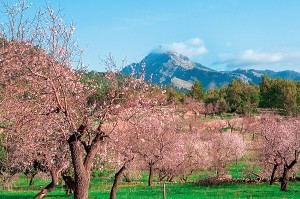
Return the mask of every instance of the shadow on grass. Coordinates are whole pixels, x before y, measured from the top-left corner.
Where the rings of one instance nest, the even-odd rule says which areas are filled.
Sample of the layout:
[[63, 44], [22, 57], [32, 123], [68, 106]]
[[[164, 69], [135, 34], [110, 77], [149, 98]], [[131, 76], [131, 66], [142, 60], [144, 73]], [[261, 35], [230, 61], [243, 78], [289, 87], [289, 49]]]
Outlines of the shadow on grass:
[[59, 194], [54, 194], [52, 195], [50, 194], [45, 197], [46, 199], [47, 197], [50, 198], [72, 198], [75, 196], [71, 195], [67, 195]]
[[15, 199], [17, 198], [21, 199], [34, 198], [34, 194], [27, 194], [22, 193], [18, 194], [4, 195], [0, 194], [0, 198], [3, 199]]
[[[30, 199], [34, 198], [35, 194], [19, 194], [5, 195], [1, 195], [0, 193], [0, 198], [3, 199], [27, 199], [31, 198]], [[73, 198], [73, 195], [65, 195], [56, 194], [52, 195], [46, 195], [45, 198]]]

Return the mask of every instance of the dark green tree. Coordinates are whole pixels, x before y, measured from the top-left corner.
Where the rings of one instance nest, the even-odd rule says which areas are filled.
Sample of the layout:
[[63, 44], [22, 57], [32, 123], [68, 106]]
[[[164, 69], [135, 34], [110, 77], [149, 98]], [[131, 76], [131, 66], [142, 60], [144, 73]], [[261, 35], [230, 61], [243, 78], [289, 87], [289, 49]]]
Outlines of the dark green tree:
[[257, 108], [259, 104], [260, 95], [259, 91], [259, 87], [253, 84], [244, 83], [240, 80], [233, 80], [231, 84], [229, 84], [226, 90], [226, 94], [225, 99], [228, 105], [228, 108], [230, 112], [234, 112], [242, 114], [250, 114], [254, 112]]
[[233, 80], [228, 86], [226, 91], [226, 95], [225, 99], [228, 105], [228, 108], [230, 112], [233, 112], [242, 113], [242, 95], [243, 89], [242, 82], [239, 80]]
[[295, 114], [297, 111], [297, 87], [294, 81], [289, 80], [285, 80], [284, 84], [282, 88], [282, 92], [283, 104], [282, 103], [283, 109], [284, 109], [286, 114], [289, 115]]
[[249, 114], [249, 115], [255, 112], [259, 105], [260, 97], [260, 91], [259, 86], [252, 84], [243, 84], [242, 101], [242, 112], [245, 113]]
[[205, 90], [202, 86], [201, 82], [199, 81], [195, 81], [192, 86], [190, 90], [190, 91], [187, 92], [187, 96], [188, 96], [198, 101], [203, 101], [205, 98], [205, 94], [206, 94]]
[[269, 107], [271, 102], [270, 93], [271, 84], [271, 80], [267, 74], [265, 74], [262, 78], [260, 84], [260, 95], [261, 97], [259, 106], [263, 108], [265, 108]]
[[294, 81], [289, 80], [285, 80], [281, 78], [272, 79], [274, 80], [269, 79], [267, 75], [264, 75], [260, 84], [261, 99], [260, 106], [260, 107], [265, 108], [275, 108], [283, 111], [285, 114], [290, 115], [294, 114], [298, 112], [300, 99], [299, 96], [299, 84]]

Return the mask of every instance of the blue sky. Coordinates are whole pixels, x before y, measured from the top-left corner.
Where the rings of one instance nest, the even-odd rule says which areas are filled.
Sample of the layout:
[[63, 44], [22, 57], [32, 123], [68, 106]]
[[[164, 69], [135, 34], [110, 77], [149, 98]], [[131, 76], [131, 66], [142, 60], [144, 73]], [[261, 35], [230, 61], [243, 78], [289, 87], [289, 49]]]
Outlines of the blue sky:
[[[160, 46], [164, 49], [177, 51], [208, 67], [219, 70], [229, 70], [241, 68], [271, 69], [276, 71], [290, 69], [300, 71], [300, 1], [296, 0], [193, 0], [186, 1], [178, 0], [93, 0], [53, 0], [49, 3], [56, 9], [63, 8], [64, 20], [76, 22], [76, 36], [81, 46], [87, 48], [85, 52], [84, 61], [93, 70], [102, 71], [106, 70], [99, 58], [104, 59], [110, 52], [120, 64], [126, 57], [127, 63], [138, 62], [152, 50]], [[28, 1], [33, 3], [33, 7], [44, 6], [46, 1], [36, 0]]]

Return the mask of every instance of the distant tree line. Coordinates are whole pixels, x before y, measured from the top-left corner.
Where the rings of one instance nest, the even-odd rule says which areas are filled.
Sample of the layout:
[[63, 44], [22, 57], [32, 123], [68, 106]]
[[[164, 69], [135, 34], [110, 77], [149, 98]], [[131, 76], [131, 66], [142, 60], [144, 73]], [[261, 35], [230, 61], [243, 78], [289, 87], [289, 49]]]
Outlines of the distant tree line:
[[276, 109], [280, 113], [286, 115], [297, 115], [300, 110], [300, 82], [290, 80], [286, 80], [281, 78], [271, 79], [266, 73], [262, 78], [260, 84], [258, 85], [251, 83], [245, 83], [240, 80], [234, 80], [229, 84], [224, 85], [220, 88], [216, 87], [208, 90], [204, 89], [200, 81], [195, 81], [190, 90], [186, 92], [177, 90], [171, 87], [166, 88], [169, 98], [169, 102], [179, 103], [183, 103], [187, 97], [206, 104], [214, 104], [218, 103], [219, 111], [221, 113], [227, 112], [241, 114], [252, 114], [257, 112], [258, 108]]

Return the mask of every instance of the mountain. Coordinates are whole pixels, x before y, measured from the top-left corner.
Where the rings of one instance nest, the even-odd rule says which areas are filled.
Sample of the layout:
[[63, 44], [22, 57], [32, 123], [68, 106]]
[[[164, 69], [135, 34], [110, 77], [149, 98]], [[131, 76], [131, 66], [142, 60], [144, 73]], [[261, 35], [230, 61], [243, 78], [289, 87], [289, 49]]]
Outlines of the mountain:
[[141, 62], [131, 64], [123, 68], [121, 72], [124, 74], [132, 74], [134, 70], [135, 75], [139, 74], [143, 71], [145, 71], [145, 80], [151, 79], [152, 83], [159, 84], [168, 85], [172, 84], [178, 88], [189, 89], [195, 80], [198, 80], [202, 82], [203, 87], [207, 89], [214, 86], [220, 87], [224, 84], [228, 84], [235, 79], [239, 79], [243, 81], [243, 82], [259, 84], [261, 78], [264, 74], [268, 74], [270, 78], [275, 78], [277, 77], [299, 81], [300, 81], [300, 73], [293, 71], [287, 71], [276, 72], [269, 70], [240, 69], [230, 71], [216, 71], [200, 64], [192, 61], [187, 57], [174, 52], [152, 52], [144, 58]]

